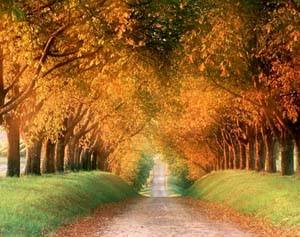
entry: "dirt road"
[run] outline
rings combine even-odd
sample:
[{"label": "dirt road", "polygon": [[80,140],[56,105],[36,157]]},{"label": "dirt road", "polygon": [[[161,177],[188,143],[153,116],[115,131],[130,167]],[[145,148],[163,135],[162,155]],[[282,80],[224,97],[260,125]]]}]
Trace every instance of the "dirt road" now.
[{"label": "dirt road", "polygon": [[158,159],[155,163],[153,171],[153,176],[152,193],[152,197],[167,197],[166,186],[165,168],[165,164],[163,163],[159,160]]},{"label": "dirt road", "polygon": [[112,219],[111,223],[104,228],[97,234],[91,236],[118,237],[123,237],[127,236],[134,237],[151,237],[158,236],[165,237],[169,236],[176,237],[186,236],[195,237],[218,237],[222,236],[231,237],[249,237],[254,235],[245,233],[242,231],[228,224],[210,220],[199,213],[191,206],[186,203],[183,198],[146,198],[136,203],[133,203],[128,206],[124,212]]},{"label": "dirt road", "polygon": [[160,162],[156,162],[153,174],[153,190],[152,188],[153,197],[149,198],[141,198],[131,201],[125,205],[101,212],[100,208],[93,216],[80,220],[76,223],[66,228],[63,228],[57,236],[80,236],[127,237],[166,237],[170,236],[175,237],[181,237],[185,236],[196,237],[251,237],[255,235],[246,233],[237,227],[223,221],[219,221],[213,220],[206,216],[197,208],[185,199],[180,197],[174,198],[168,198],[165,187],[165,166]]}]

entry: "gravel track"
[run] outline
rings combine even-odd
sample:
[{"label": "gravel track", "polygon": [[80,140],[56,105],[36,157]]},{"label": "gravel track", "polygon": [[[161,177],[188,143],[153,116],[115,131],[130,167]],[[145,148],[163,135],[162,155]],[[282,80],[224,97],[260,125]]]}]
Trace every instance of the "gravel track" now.
[{"label": "gravel track", "polygon": [[96,210],[93,215],[79,220],[71,225],[60,229],[54,236],[85,237],[94,237],[98,236],[107,237],[181,237],[254,237],[254,234],[248,233],[233,224],[210,218],[201,211],[201,207],[197,207],[185,198],[181,197],[172,198],[167,196],[165,185],[165,165],[159,161],[156,161],[153,174],[153,184],[152,193],[153,197],[133,199],[128,202],[118,204],[110,209],[110,208]]}]

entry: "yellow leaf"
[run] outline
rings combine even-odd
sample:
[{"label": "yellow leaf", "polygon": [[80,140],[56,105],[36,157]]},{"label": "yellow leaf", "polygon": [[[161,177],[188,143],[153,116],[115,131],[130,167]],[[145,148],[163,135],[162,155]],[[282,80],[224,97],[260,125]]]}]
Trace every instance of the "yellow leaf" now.
[{"label": "yellow leaf", "polygon": [[204,63],[202,63],[199,67],[200,72],[206,71],[205,70],[206,68]]}]

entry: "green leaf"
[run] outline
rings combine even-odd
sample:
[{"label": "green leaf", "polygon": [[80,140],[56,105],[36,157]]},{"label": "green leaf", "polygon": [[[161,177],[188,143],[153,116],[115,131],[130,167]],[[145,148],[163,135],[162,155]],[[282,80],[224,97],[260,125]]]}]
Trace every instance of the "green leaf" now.
[{"label": "green leaf", "polygon": [[15,6],[14,5],[11,9],[11,13],[13,17],[17,20],[24,20],[26,15],[25,14],[19,7]]}]

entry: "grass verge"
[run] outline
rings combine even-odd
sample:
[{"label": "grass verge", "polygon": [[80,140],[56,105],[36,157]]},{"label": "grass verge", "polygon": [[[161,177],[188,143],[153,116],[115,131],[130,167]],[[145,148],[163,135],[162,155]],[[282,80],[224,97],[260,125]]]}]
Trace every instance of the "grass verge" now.
[{"label": "grass verge", "polygon": [[185,192],[185,188],[181,186],[179,180],[175,177],[171,175],[168,175],[167,178],[167,192],[168,196],[172,197],[177,196],[182,196]]},{"label": "grass verge", "polygon": [[0,236],[26,237],[41,236],[46,235],[60,225],[69,223],[80,215],[86,214],[89,210],[105,203],[120,201],[126,198],[138,196],[121,178],[111,174],[102,172],[81,172],[79,173],[72,173],[61,175],[47,175],[40,177],[5,178],[0,178]]},{"label": "grass verge", "polygon": [[276,225],[285,227],[300,226],[300,204],[299,200],[300,188],[300,179],[295,177],[281,176],[277,174],[267,174],[254,172],[240,171],[222,171],[212,173],[203,177],[199,180],[191,187],[186,191],[186,195],[195,198],[224,204],[240,212],[251,214],[269,221]]}]

